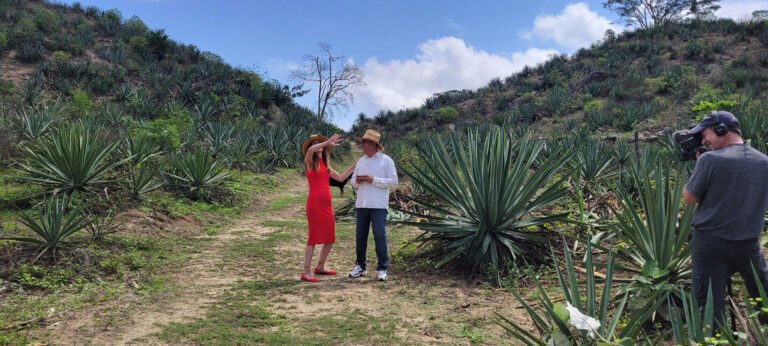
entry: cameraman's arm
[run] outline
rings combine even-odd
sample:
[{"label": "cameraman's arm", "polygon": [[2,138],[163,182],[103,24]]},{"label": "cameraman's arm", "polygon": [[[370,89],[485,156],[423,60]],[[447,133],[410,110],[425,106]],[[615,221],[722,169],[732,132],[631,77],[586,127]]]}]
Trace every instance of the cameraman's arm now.
[{"label": "cameraman's arm", "polygon": [[693,205],[701,201],[702,197],[705,195],[709,182],[710,168],[709,170],[711,158],[707,155],[701,154],[697,160],[694,168],[682,192],[684,202],[689,205]]},{"label": "cameraman's arm", "polygon": [[693,205],[699,202],[699,199],[694,195],[688,191],[687,187],[684,187],[682,194],[683,194],[683,199],[685,203],[689,205]]}]

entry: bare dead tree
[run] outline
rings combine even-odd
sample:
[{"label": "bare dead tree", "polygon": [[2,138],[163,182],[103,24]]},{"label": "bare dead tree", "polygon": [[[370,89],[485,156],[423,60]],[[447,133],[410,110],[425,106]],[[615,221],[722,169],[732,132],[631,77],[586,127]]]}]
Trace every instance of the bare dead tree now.
[{"label": "bare dead tree", "polygon": [[344,56],[333,56],[330,45],[326,43],[320,43],[319,47],[324,52],[318,56],[308,55],[304,56],[305,64],[302,68],[291,73],[291,79],[298,80],[308,84],[317,86],[317,116],[319,121],[324,121],[331,117],[335,111],[341,108],[347,108],[349,104],[353,102],[353,95],[352,90],[357,87],[365,86],[363,71],[351,62],[345,60]]}]

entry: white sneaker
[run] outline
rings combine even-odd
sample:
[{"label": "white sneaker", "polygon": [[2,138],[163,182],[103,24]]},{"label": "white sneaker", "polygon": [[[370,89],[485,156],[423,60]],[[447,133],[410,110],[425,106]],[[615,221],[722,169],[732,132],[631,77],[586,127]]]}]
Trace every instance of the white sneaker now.
[{"label": "white sneaker", "polygon": [[349,273],[349,277],[356,278],[361,276],[365,276],[367,274],[367,270],[363,268],[359,265],[356,265],[353,270]]},{"label": "white sneaker", "polygon": [[379,272],[378,270],[378,275],[377,279],[380,281],[386,281],[388,277],[387,272],[386,270],[380,270]]}]

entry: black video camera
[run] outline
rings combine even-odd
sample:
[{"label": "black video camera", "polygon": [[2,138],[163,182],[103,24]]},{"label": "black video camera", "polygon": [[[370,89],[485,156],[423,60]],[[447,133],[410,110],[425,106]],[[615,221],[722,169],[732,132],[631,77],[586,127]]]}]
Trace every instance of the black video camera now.
[{"label": "black video camera", "polygon": [[703,146],[701,133],[689,134],[687,130],[678,130],[673,133],[673,139],[678,145],[680,150],[679,152],[681,161],[694,160],[697,158],[697,153],[701,154],[707,151],[707,148]]}]

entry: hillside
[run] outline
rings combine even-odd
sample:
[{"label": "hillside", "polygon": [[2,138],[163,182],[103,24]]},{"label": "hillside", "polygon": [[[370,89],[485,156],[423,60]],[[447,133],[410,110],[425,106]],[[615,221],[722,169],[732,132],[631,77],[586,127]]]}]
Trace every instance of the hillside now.
[{"label": "hillside", "polygon": [[714,105],[736,112],[737,116],[745,114],[765,114],[768,109],[765,98],[768,82],[768,23],[765,19],[739,23],[726,19],[709,21],[697,20],[682,23],[672,23],[647,30],[628,31],[617,35],[609,31],[602,40],[569,56],[556,56],[535,67],[527,67],[512,76],[492,80],[488,85],[477,90],[452,90],[435,94],[420,107],[396,112],[383,111],[372,117],[360,116],[355,123],[354,133],[371,126],[400,139],[418,131],[432,131],[469,124],[490,123],[509,126],[519,131],[529,128],[543,136],[563,129],[570,130],[583,126],[600,137],[629,136],[636,131],[653,135],[664,127],[681,128]]},{"label": "hillside", "polygon": [[[175,42],[161,29],[151,29],[138,18],[123,18],[119,11],[51,3],[44,1],[19,1],[3,1],[0,6],[0,91],[5,105],[2,110],[0,157],[4,163],[15,154],[13,144],[27,137],[40,134],[19,132],[14,119],[48,110],[55,122],[89,117],[129,127],[139,125],[151,128],[160,118],[177,126],[179,137],[189,128],[185,123],[249,122],[245,129],[258,129],[265,125],[294,124],[310,130],[317,126],[335,128],[327,124],[316,124],[310,110],[296,104],[292,99],[302,86],[291,87],[274,80],[266,80],[258,73],[229,65],[214,53],[202,51],[195,46]],[[185,141],[181,138],[171,138],[156,133],[150,136],[173,142]]]}]

